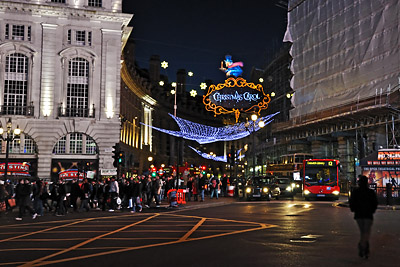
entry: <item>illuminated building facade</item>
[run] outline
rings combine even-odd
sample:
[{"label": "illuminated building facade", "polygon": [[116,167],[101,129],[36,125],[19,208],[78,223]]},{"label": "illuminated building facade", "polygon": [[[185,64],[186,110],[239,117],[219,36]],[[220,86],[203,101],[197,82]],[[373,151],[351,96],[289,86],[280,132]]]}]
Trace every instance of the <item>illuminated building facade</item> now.
[{"label": "illuminated building facade", "polygon": [[[88,177],[99,178],[102,172],[108,172],[113,169],[112,146],[120,140],[120,78],[121,61],[120,57],[124,42],[132,30],[127,26],[132,16],[122,13],[122,0],[38,0],[24,1],[20,0],[10,1],[0,1],[0,121],[4,128],[8,119],[12,119],[13,128],[18,125],[22,131],[21,137],[10,144],[9,162],[24,162],[30,165],[30,176],[57,179],[62,171],[76,170],[80,173],[86,173]],[[5,141],[2,141],[0,158],[4,158]],[[10,173],[11,177],[19,173]]]}]

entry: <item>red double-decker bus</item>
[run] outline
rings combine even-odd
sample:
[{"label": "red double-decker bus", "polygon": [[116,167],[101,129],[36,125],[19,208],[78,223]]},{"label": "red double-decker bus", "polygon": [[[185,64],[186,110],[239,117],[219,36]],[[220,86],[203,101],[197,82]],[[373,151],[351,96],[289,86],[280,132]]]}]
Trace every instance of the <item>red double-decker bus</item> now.
[{"label": "red double-decker bus", "polygon": [[339,199],[340,190],[339,183],[339,161],[332,159],[312,159],[308,160],[303,160],[303,195],[307,201],[312,198],[330,198],[335,200]]}]

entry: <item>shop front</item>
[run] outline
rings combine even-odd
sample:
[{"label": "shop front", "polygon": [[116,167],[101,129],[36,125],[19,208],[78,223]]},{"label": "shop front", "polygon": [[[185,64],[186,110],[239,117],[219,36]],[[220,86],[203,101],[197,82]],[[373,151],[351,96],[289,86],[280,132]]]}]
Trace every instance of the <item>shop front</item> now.
[{"label": "shop front", "polygon": [[62,180],[67,181],[79,179],[81,181],[86,178],[96,180],[99,178],[98,173],[98,159],[82,159],[78,160],[74,159],[52,159],[51,177],[52,181]]},{"label": "shop front", "polygon": [[[28,159],[30,160],[22,159],[9,159],[8,161],[7,172],[7,179],[12,181],[16,181],[23,178],[34,179],[37,177],[37,160],[35,159]],[[0,179],[4,179],[5,165],[4,158],[0,163]]]},{"label": "shop front", "polygon": [[400,150],[396,149],[382,149],[378,151],[373,153],[360,161],[360,165],[362,172],[362,174],[368,177],[368,182],[371,188],[376,189],[378,197],[385,198],[387,197],[388,189],[390,186],[392,193],[391,191],[392,198],[399,198],[400,182]]}]

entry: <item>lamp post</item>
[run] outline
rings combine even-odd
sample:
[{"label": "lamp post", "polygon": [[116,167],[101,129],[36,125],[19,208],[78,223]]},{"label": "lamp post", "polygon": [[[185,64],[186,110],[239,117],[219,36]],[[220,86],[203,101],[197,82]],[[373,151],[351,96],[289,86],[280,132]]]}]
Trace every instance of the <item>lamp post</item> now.
[{"label": "lamp post", "polygon": [[5,182],[7,179],[8,166],[9,152],[9,143],[14,140],[21,134],[21,129],[20,131],[18,124],[17,126],[12,132],[12,122],[10,117],[6,125],[6,135],[5,139],[3,136],[4,132],[4,130],[0,122],[0,135],[2,140],[6,142],[6,154],[5,161],[4,174],[3,178]]},{"label": "lamp post", "polygon": [[[252,131],[250,131],[250,123],[247,118],[247,120],[245,124],[245,127],[248,132],[252,135],[252,141],[253,145],[252,149],[253,153],[253,179],[255,176],[255,164],[256,166],[255,160],[256,156],[255,149],[255,131],[256,121],[258,120],[258,116],[256,114],[252,114],[251,117],[252,123]],[[263,120],[259,120],[258,125],[261,129],[262,128],[265,126],[265,122]]]}]

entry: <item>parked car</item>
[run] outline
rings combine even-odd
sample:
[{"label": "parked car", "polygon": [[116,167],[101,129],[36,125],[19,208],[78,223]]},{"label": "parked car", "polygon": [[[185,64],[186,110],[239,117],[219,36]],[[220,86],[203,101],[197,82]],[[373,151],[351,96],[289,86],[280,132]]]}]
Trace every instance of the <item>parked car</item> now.
[{"label": "parked car", "polygon": [[280,197],[288,197],[292,199],[294,199],[294,195],[296,194],[295,189],[295,183],[289,178],[284,178],[278,177],[273,179],[276,185],[280,188],[280,194],[275,198],[277,199]]},{"label": "parked car", "polygon": [[280,192],[280,190],[278,186],[274,186],[271,182],[270,178],[264,177],[252,177],[247,180],[247,181],[244,188],[243,196],[246,200],[259,199],[265,199],[269,201],[272,197],[274,197],[279,196]]}]

